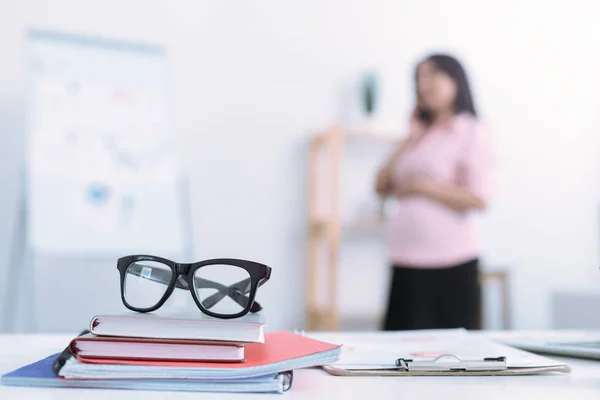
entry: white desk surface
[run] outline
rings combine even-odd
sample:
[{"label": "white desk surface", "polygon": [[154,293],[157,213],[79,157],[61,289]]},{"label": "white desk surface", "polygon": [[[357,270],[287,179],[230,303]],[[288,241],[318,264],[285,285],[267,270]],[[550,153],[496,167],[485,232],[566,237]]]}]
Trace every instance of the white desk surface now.
[{"label": "white desk surface", "polygon": [[[112,400],[127,399],[216,399],[236,399],[241,398],[272,399],[284,396],[291,399],[330,400],[365,399],[427,399],[442,398],[446,400],[455,399],[481,399],[490,400],[539,399],[543,400],[554,399],[567,400],[584,399],[600,400],[600,361],[566,359],[573,369],[571,374],[500,377],[334,377],[319,369],[296,370],[291,390],[282,395],[273,394],[185,393],[94,389],[37,388],[11,387],[0,385],[0,400],[20,399],[35,400],[108,399]],[[27,335],[0,335],[0,375],[47,356],[62,351],[74,335],[31,334]],[[335,340],[335,333],[319,334],[319,338]]]}]

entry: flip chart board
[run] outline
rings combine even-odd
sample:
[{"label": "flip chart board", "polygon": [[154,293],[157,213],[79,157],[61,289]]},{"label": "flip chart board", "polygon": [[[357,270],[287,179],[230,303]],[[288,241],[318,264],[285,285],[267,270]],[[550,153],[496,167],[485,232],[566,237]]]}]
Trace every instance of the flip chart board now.
[{"label": "flip chart board", "polygon": [[27,241],[36,252],[66,255],[118,255],[139,252],[158,254],[184,254],[188,245],[187,226],[189,219],[183,173],[179,165],[175,138],[169,117],[167,56],[161,46],[120,42],[32,29],[27,36],[28,84],[26,177]]}]

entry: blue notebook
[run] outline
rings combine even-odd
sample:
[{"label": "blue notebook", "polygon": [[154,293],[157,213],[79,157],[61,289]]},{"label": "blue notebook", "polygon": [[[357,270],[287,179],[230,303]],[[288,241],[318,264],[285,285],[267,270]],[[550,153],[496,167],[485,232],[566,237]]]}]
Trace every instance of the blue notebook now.
[{"label": "blue notebook", "polygon": [[53,370],[54,363],[62,354],[55,354],[46,358],[15,370],[4,375],[0,378],[0,383],[7,386],[25,386],[48,387],[80,388],[114,389],[137,390],[168,391],[207,392],[254,393],[283,393],[291,388],[293,375],[292,371],[251,378],[227,380],[172,379],[63,379],[58,377]]}]

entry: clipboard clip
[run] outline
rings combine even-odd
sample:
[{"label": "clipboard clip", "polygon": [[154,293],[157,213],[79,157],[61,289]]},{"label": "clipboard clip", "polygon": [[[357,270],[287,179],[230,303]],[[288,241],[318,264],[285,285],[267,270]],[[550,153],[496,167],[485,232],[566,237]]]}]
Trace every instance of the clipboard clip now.
[{"label": "clipboard clip", "polygon": [[443,354],[432,360],[422,360],[417,361],[406,358],[399,358],[395,361],[395,365],[406,372],[415,371],[441,371],[456,372],[479,371],[492,371],[507,370],[507,364],[506,357],[490,357],[479,360],[462,360],[459,356],[452,354]]}]

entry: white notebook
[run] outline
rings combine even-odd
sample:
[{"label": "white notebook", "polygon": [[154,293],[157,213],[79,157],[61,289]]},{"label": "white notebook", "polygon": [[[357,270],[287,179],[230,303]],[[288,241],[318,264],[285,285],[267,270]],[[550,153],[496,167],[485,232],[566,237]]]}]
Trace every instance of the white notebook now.
[{"label": "white notebook", "polygon": [[170,339],[117,337],[87,334],[76,338],[71,341],[69,348],[72,354],[85,362],[88,359],[120,359],[141,361],[145,360],[156,361],[162,360],[173,361],[205,361],[228,362],[242,362],[245,358],[245,348],[243,344],[231,342],[203,341]]},{"label": "white notebook", "polygon": [[95,335],[102,336],[116,336],[146,338],[204,340],[209,341],[226,341],[242,343],[264,343],[264,317],[263,313],[248,314],[244,317],[233,319],[221,319],[208,316],[199,312],[171,314],[139,313],[134,312],[121,314],[101,315],[94,316],[90,323],[90,332]]}]

